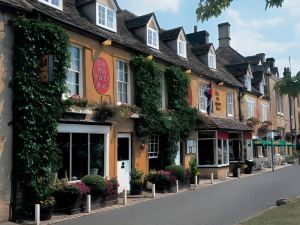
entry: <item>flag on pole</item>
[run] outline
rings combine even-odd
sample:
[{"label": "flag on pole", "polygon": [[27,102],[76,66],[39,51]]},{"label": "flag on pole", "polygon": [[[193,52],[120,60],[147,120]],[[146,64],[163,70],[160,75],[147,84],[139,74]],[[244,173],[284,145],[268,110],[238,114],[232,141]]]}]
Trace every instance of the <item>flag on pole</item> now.
[{"label": "flag on pole", "polygon": [[212,80],[209,85],[208,90],[207,88],[204,92],[205,97],[206,95],[207,101],[207,114],[210,115],[211,115],[212,112],[213,114],[213,93]]}]

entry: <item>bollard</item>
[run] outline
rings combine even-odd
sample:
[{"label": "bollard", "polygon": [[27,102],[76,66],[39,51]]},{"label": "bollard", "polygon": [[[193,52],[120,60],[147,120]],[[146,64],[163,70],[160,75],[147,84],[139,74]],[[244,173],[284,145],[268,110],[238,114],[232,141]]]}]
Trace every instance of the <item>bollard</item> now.
[{"label": "bollard", "polygon": [[238,177],[239,179],[241,176],[241,169],[239,168],[237,169]]},{"label": "bollard", "polygon": [[179,193],[179,183],[177,179],[176,182],[176,193]]},{"label": "bollard", "polygon": [[152,197],[155,198],[156,196],[155,184],[153,184],[152,187]]},{"label": "bollard", "polygon": [[228,171],[225,171],[225,181],[229,180],[228,179]]},{"label": "bollard", "polygon": [[40,225],[40,204],[35,204],[35,223],[36,225]]},{"label": "bollard", "polygon": [[195,176],[195,188],[198,188],[198,178],[199,177]]},{"label": "bollard", "polygon": [[87,213],[90,213],[91,211],[91,195],[87,195]]},{"label": "bollard", "polygon": [[123,189],[123,205],[127,205],[127,193],[126,189]]},{"label": "bollard", "polygon": [[215,174],[211,173],[211,184],[215,183],[214,182],[214,175]]}]

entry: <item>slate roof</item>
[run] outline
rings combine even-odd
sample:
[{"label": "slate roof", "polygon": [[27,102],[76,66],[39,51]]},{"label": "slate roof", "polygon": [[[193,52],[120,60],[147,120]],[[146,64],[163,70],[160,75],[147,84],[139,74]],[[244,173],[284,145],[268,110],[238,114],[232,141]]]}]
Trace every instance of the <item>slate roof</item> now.
[{"label": "slate roof", "polygon": [[[135,17],[125,21],[126,24],[128,29],[133,29],[138,28],[144,26],[146,26],[149,21],[153,15],[154,19],[155,18],[155,14],[154,13],[150,13],[142,16],[136,17]],[[157,25],[159,24],[156,21]]]},{"label": "slate roof", "polygon": [[246,61],[247,61],[251,64],[255,64],[256,65],[260,63],[261,59],[261,57],[257,55],[253,55],[255,56],[250,56],[246,57]]},{"label": "slate roof", "polygon": [[227,61],[228,64],[235,63],[242,63],[247,62],[244,57],[235,50],[233,48],[229,47],[218,47],[218,49],[216,51],[217,56],[222,58]]},{"label": "slate roof", "polygon": [[194,46],[203,45],[203,44],[207,44],[208,40],[207,39],[209,38],[207,38],[209,34],[207,31],[203,30],[203,31],[196,32],[188,34],[186,36],[189,42]]},{"label": "slate roof", "polygon": [[253,129],[247,125],[241,122],[236,119],[232,118],[222,118],[213,116],[209,116],[203,113],[200,113],[198,116],[198,120],[196,129],[199,130],[227,130],[232,131],[230,130],[241,131],[253,131]]},{"label": "slate roof", "polygon": [[[75,0],[75,5],[78,7],[84,6],[84,5],[97,1],[95,0]],[[120,8],[117,1],[115,0],[113,0],[118,10],[120,10]]]},{"label": "slate roof", "polygon": [[213,47],[213,44],[211,43],[206,43],[208,44],[203,44],[199,46],[193,47],[192,49],[195,54],[198,55],[208,54],[209,51],[212,45]]},{"label": "slate roof", "polygon": [[20,10],[25,11],[31,11],[31,7],[32,8],[26,1],[27,0],[0,0],[0,5],[9,7]]},{"label": "slate roof", "polygon": [[180,33],[183,29],[182,27],[178,27],[173,29],[167,30],[163,30],[160,34],[160,39],[163,41],[168,41],[177,39]]},{"label": "slate roof", "polygon": [[247,63],[236,63],[234,64],[230,64],[226,65],[226,67],[234,76],[239,77],[246,75],[249,67],[248,68],[249,64]]}]

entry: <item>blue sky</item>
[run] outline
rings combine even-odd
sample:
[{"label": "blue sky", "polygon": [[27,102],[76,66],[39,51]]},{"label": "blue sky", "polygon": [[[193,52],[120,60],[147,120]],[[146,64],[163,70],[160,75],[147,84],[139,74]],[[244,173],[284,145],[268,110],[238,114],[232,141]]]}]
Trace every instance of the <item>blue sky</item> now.
[{"label": "blue sky", "polygon": [[186,33],[193,32],[194,25],[198,25],[198,30],[207,30],[210,34],[210,42],[214,43],[216,49],[218,46],[218,30],[217,26],[219,23],[228,22],[231,24],[231,46],[243,55],[247,56],[259,53],[265,53],[267,57],[274,57],[281,75],[284,67],[289,66],[289,55],[291,58],[292,73],[294,74],[300,71],[300,21],[299,17],[300,9],[300,0],[285,0],[284,4],[282,8],[276,8],[265,10],[265,0],[237,0],[226,10],[219,17],[210,19],[206,22],[202,23],[196,20],[195,10],[198,4],[199,0],[117,0],[122,9],[127,9],[139,15],[151,12],[155,12],[160,27],[167,29],[183,26]]}]

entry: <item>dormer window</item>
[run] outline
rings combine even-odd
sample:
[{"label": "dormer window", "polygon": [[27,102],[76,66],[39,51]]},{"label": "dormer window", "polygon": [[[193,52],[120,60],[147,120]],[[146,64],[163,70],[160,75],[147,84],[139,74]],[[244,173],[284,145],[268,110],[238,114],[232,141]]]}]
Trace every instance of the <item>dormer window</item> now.
[{"label": "dormer window", "polygon": [[64,0],[37,0],[40,2],[52,7],[57,9],[62,10],[62,1]]},{"label": "dormer window", "polygon": [[186,43],[180,40],[178,40],[177,43],[178,55],[184,58],[185,58],[187,57],[186,52]]},{"label": "dormer window", "polygon": [[245,85],[248,91],[251,91],[252,87],[251,86],[251,76],[249,75],[245,75],[244,78]]},{"label": "dormer window", "polygon": [[156,49],[160,48],[158,46],[158,39],[159,41],[158,35],[158,31],[157,31],[152,28],[148,27],[147,30],[147,45],[149,45],[149,46],[154,48]]},{"label": "dormer window", "polygon": [[208,57],[207,61],[208,59],[208,65],[211,69],[216,70],[216,55],[214,49],[215,48],[211,45],[210,49],[207,56]]},{"label": "dormer window", "polygon": [[264,77],[263,78],[263,79],[260,83],[260,92],[263,96],[265,93],[265,89],[266,83]]},{"label": "dormer window", "polygon": [[96,15],[97,19],[96,20],[97,25],[104,28],[112,31],[116,31],[117,30],[116,21],[116,10],[105,5],[97,1],[97,7],[96,5],[97,10]]}]

